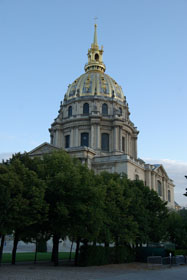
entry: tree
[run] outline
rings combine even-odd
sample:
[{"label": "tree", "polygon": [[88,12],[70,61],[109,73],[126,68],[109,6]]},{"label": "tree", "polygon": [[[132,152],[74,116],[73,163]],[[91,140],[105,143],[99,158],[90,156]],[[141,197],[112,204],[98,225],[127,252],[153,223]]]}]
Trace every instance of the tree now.
[{"label": "tree", "polygon": [[115,242],[116,246],[121,245],[128,244],[135,240],[134,239],[136,235],[137,225],[133,218],[133,217],[129,210],[129,206],[131,202],[132,197],[129,191],[128,183],[128,179],[123,175],[116,173],[112,174],[107,172],[102,172],[100,175],[102,180],[102,184],[105,191],[104,220],[103,227],[100,238],[103,243],[104,241],[107,247],[111,242]]},{"label": "tree", "polygon": [[187,211],[186,209],[182,209],[179,211],[170,211],[168,220],[167,225],[167,236],[168,240],[176,244],[177,247],[182,249],[187,248]]},{"label": "tree", "polygon": [[177,247],[181,248],[185,248],[183,247],[186,246],[186,237],[187,231],[186,233],[185,227],[183,223],[183,220],[179,212],[173,211],[171,211],[169,215],[167,226],[167,237],[170,242],[175,243]]},{"label": "tree", "polygon": [[77,251],[78,253],[80,241],[91,240],[96,239],[99,229],[99,224],[101,220],[100,209],[99,205],[101,194],[101,189],[96,186],[93,171],[91,171],[85,166],[80,163],[80,161],[72,158],[64,151],[58,151],[49,155],[45,155],[40,166],[40,174],[47,185],[45,199],[49,206],[48,221],[44,224],[45,229],[53,238],[53,250],[52,259],[55,265],[58,265],[58,247],[60,238],[64,239],[67,235],[73,240],[77,242]]},{"label": "tree", "polygon": [[96,242],[101,230],[103,221],[103,206],[104,192],[103,187],[97,177],[92,170],[89,170],[87,166],[83,165],[79,162],[75,163],[79,176],[77,182],[73,185],[69,191],[67,190],[68,199],[72,203],[68,205],[69,217],[69,224],[70,222],[69,231],[69,235],[72,240],[76,242],[77,246],[76,248],[75,265],[77,265],[80,242],[83,242],[85,246],[89,242]]},{"label": "tree", "polygon": [[47,211],[47,205],[44,200],[45,188],[45,184],[42,180],[38,178],[37,173],[27,168],[20,159],[20,155],[14,157],[8,162],[9,178],[9,186],[11,198],[11,204],[10,202],[11,210],[10,218],[11,222],[11,226],[14,233],[14,241],[12,253],[12,264],[15,264],[16,252],[18,243],[21,238],[25,238],[25,233],[27,232],[27,228],[33,227],[37,224],[46,219]]},{"label": "tree", "polygon": [[5,238],[5,235],[11,233],[12,231],[11,227],[10,214],[12,210],[11,207],[11,196],[10,192],[9,183],[11,176],[8,170],[7,164],[3,163],[1,164],[0,165],[0,211],[0,236],[1,240],[0,249],[0,263],[1,265],[3,250]]},{"label": "tree", "polygon": [[168,211],[166,205],[166,203],[161,200],[158,195],[155,191],[148,189],[150,188],[144,185],[143,181],[137,180],[132,181],[128,179],[128,185],[131,192],[131,198],[132,196],[131,202],[129,205],[129,211],[133,217],[134,220],[137,224],[138,229],[136,235],[135,242],[137,246],[143,244],[150,242],[158,242],[163,239],[166,231],[166,223],[168,215]]},{"label": "tree", "polygon": [[79,179],[79,175],[71,157],[64,151],[60,151],[58,152],[54,152],[51,154],[44,155],[39,167],[38,171],[41,177],[46,183],[47,188],[45,194],[45,200],[49,206],[48,216],[48,220],[43,224],[43,228],[45,232],[53,237],[53,250],[52,259],[55,265],[58,265],[58,250],[59,242],[60,238],[64,239],[68,235],[69,229],[69,218],[70,220],[69,211],[69,204],[73,203],[68,198],[68,194]]}]

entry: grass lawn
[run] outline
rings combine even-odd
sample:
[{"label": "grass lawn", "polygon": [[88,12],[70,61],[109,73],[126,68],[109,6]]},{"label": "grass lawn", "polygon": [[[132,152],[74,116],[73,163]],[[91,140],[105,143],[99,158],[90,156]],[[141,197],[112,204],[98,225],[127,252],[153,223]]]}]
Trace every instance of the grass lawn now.
[{"label": "grass lawn", "polygon": [[[16,262],[18,262],[33,261],[34,263],[35,254],[34,252],[30,252],[28,253],[17,253],[16,256]],[[50,262],[51,256],[51,252],[43,253],[38,252],[37,255],[37,261],[42,261],[49,260]],[[4,253],[2,259],[2,263],[11,263],[11,259],[12,255],[11,253]],[[60,252],[59,255],[59,260],[64,260],[69,259],[69,252]],[[75,253],[72,252],[72,258],[74,258],[75,254]]]}]

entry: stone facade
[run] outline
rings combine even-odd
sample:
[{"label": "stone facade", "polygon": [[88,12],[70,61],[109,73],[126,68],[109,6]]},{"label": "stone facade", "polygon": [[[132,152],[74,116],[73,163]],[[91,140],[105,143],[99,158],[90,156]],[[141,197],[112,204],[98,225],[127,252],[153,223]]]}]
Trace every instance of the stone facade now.
[{"label": "stone facade", "polygon": [[157,192],[163,200],[168,201],[168,206],[174,209],[174,185],[172,181],[168,176],[162,165],[154,165],[148,164],[137,158],[137,145],[138,131],[129,118],[130,114],[128,104],[120,86],[116,82],[113,78],[104,73],[106,68],[102,60],[103,48],[99,49],[97,42],[97,31],[95,26],[94,40],[88,52],[88,62],[85,66],[85,73],[78,78],[69,86],[63,102],[61,103],[57,118],[53,122],[49,130],[51,139],[50,144],[45,143],[30,152],[30,156],[36,156],[57,149],[64,149],[73,156],[78,157],[82,162],[87,163],[90,168],[94,169],[96,173],[100,172],[104,170],[111,172],[126,173],[128,177],[133,180],[138,179],[143,181],[149,187]]}]

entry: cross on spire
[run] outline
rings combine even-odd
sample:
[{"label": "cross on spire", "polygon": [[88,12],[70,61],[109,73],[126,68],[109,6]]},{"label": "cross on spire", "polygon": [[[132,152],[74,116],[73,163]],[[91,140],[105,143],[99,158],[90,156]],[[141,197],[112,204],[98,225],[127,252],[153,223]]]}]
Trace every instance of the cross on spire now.
[{"label": "cross on spire", "polygon": [[96,25],[97,23],[97,21],[98,17],[94,17],[94,21]]}]

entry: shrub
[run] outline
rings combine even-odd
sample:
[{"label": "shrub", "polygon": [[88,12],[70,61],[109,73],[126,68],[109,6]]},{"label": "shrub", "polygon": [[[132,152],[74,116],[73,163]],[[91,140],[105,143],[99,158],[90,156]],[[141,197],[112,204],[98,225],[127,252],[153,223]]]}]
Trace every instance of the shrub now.
[{"label": "shrub", "polygon": [[187,249],[179,249],[174,251],[174,255],[182,255],[187,256]]},{"label": "shrub", "polygon": [[45,240],[41,239],[38,243],[37,241],[37,251],[40,252],[47,252],[47,242]]},{"label": "shrub", "polygon": [[133,249],[129,247],[112,247],[92,246],[82,246],[80,250],[78,265],[82,266],[101,265],[117,263],[123,263],[130,262],[135,260],[135,255]]}]

